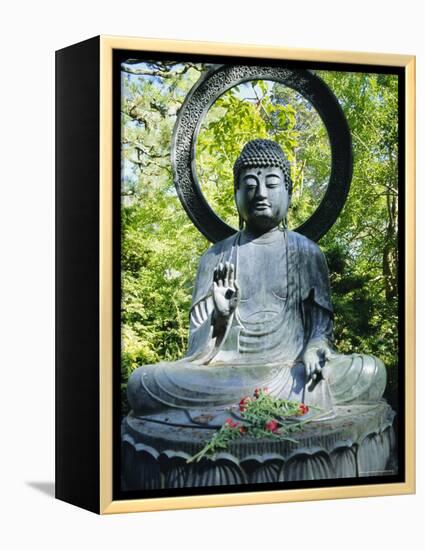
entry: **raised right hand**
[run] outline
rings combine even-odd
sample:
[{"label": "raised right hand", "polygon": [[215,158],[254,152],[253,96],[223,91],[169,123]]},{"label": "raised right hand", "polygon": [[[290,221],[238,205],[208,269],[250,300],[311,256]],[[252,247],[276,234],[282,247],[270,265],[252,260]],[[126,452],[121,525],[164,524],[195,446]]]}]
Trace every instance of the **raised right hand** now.
[{"label": "raised right hand", "polygon": [[239,288],[236,280],[235,279],[235,270],[234,265],[228,262],[221,263],[214,269],[213,288],[213,298],[215,309],[219,317],[224,318],[228,318],[235,310],[239,303],[240,295]]}]

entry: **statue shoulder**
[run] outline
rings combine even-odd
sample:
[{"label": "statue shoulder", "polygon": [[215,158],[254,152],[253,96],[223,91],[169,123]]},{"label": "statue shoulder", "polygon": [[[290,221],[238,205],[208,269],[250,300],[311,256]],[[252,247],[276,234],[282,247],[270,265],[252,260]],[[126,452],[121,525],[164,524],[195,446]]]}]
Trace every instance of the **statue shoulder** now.
[{"label": "statue shoulder", "polygon": [[209,263],[212,261],[218,262],[231,250],[233,245],[234,245],[237,234],[234,234],[227,238],[217,242],[206,250],[201,257],[201,263]]},{"label": "statue shoulder", "polygon": [[311,258],[312,256],[317,257],[321,259],[325,259],[323,252],[317,243],[311,240],[307,237],[297,232],[288,230],[288,238],[290,243],[296,245],[301,255],[305,255]]}]

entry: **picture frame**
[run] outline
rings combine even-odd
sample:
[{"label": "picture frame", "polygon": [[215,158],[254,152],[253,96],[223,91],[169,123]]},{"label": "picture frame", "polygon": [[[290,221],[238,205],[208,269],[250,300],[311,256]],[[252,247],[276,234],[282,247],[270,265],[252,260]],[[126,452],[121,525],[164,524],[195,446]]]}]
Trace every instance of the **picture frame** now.
[{"label": "picture frame", "polygon": [[[202,507],[404,494],[415,491],[415,252],[415,57],[406,55],[361,53],[296,49],[273,47],[99,36],[56,52],[56,400],[56,497],[91,511],[102,514]],[[121,235],[121,210],[122,152],[119,113],[122,96],[119,72],[122,61],[130,58],[140,62],[152,60],[193,60],[217,65],[252,64],[335,71],[393,74],[399,79],[398,112],[399,235],[398,248],[400,254],[398,273],[400,306],[398,312],[400,373],[397,386],[399,398],[398,423],[398,468],[391,478],[362,477],[358,479],[306,480],[302,483],[247,484],[222,487],[212,486],[123,490],[122,476],[120,395],[121,331],[121,271],[119,267]]]}]

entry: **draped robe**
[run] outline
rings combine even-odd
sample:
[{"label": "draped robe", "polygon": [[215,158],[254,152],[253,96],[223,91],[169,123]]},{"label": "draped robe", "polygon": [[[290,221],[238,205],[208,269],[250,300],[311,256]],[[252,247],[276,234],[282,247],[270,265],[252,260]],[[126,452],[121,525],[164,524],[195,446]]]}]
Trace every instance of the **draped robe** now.
[{"label": "draped robe", "polygon": [[[315,383],[307,383],[304,366],[301,359],[305,346],[326,344],[331,346],[333,341],[332,312],[328,271],[325,258],[319,247],[307,238],[295,232],[275,230],[259,238],[251,237],[244,231],[217,243],[205,252],[201,259],[194,289],[190,318],[189,348],[185,357],[175,362],[166,362],[140,367],[132,374],[128,386],[129,401],[135,413],[146,414],[155,413],[168,408],[206,410],[235,405],[243,396],[251,395],[256,388],[267,387],[271,394],[284,398],[316,405],[326,414],[331,413],[334,404],[377,401],[382,395],[386,381],[385,367],[377,358],[360,354],[348,355],[334,355],[322,368],[323,376]],[[226,262],[233,263],[240,292],[240,302],[224,328],[217,330],[212,291],[213,273],[218,264]]]}]

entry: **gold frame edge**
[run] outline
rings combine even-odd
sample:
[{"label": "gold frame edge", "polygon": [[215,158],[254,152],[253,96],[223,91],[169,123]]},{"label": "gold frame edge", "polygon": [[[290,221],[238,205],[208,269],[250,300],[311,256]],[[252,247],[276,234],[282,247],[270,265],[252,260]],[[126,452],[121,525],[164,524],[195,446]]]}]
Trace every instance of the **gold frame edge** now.
[{"label": "gold frame edge", "polygon": [[100,513],[104,512],[112,502],[113,484],[113,366],[112,339],[113,330],[112,307],[112,253],[113,249],[112,232],[113,177],[112,170],[112,120],[112,76],[113,46],[101,37],[100,41],[99,108],[100,112],[99,135],[99,252],[99,408],[99,420],[100,424],[99,435],[99,447],[100,451],[99,462],[99,499]]},{"label": "gold frame edge", "polygon": [[[415,147],[415,57],[410,55],[319,50],[266,46],[106,36],[100,36],[100,95],[99,100],[100,118],[99,137],[100,141],[99,192],[99,427],[99,446],[100,476],[99,512],[103,514],[259,504],[286,502],[410,494],[415,493]],[[252,492],[140,499],[113,501],[113,473],[112,322],[112,105],[112,58],[114,49],[121,49],[178,53],[221,55],[248,57],[404,67],[406,78],[406,168],[405,172],[406,190],[406,296],[405,313],[406,317],[405,338],[406,352],[405,415],[406,419],[405,458],[406,471],[405,482],[349,486]]]}]

